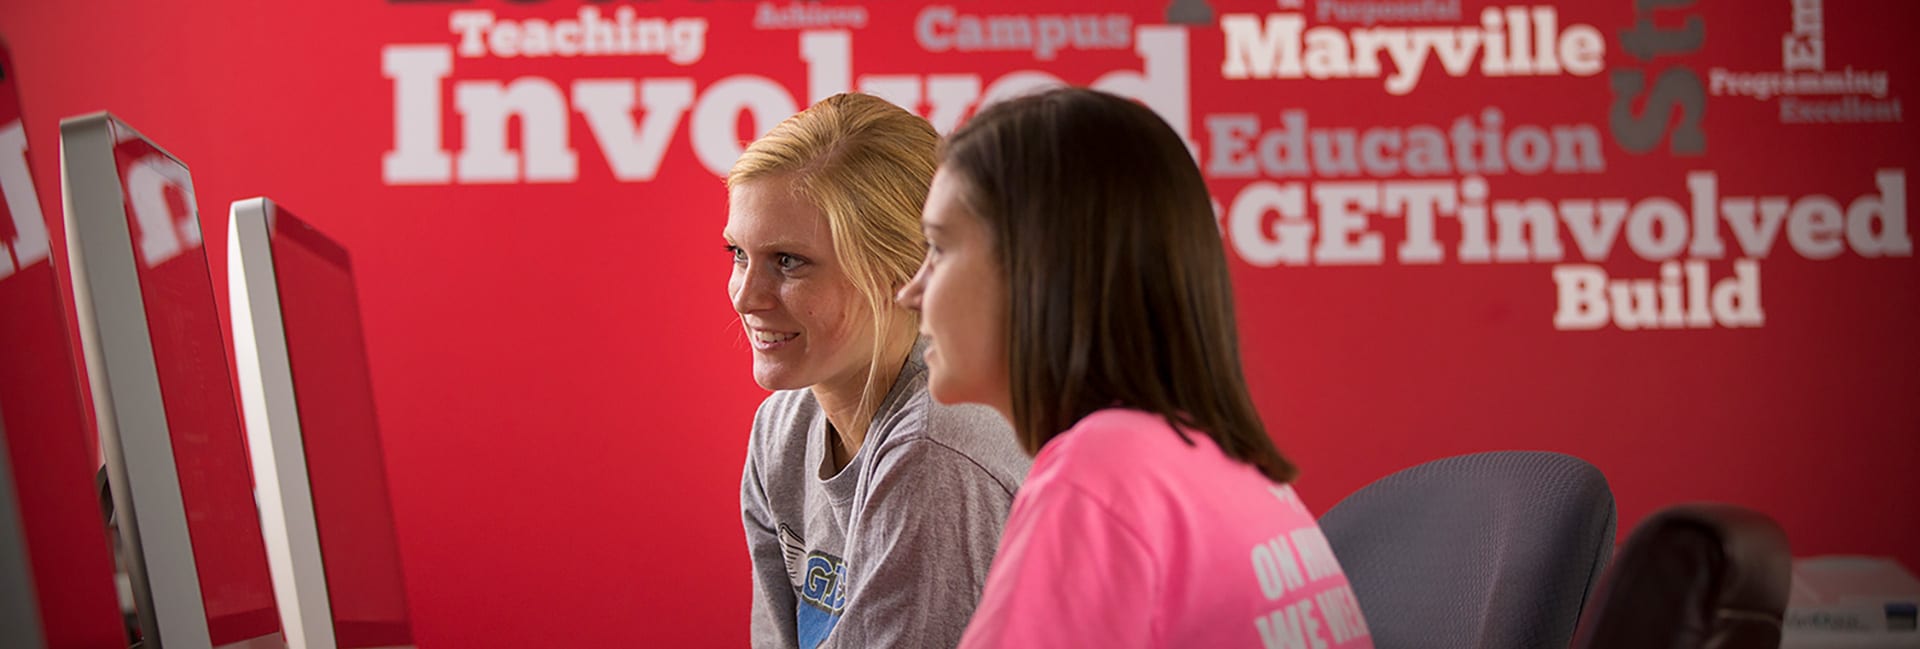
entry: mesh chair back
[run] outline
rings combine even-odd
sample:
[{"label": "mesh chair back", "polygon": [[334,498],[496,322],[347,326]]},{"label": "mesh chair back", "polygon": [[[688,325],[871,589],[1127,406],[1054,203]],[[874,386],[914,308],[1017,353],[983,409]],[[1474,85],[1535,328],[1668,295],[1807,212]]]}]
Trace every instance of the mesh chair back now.
[{"label": "mesh chair back", "polygon": [[1569,646],[1584,603],[1611,555],[1616,521],[1612,494],[1603,475],[1593,466],[1569,455],[1531,451],[1502,451],[1459,456],[1429,462],[1389,475],[1352,494],[1326,512],[1319,522],[1354,589],[1378,649],[1563,649]]}]

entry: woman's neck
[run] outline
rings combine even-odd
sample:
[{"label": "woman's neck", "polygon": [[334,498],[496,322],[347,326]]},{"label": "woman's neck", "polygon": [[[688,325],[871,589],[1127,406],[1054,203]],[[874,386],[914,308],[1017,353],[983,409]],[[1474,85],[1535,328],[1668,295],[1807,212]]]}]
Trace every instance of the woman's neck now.
[{"label": "woman's neck", "polygon": [[872,419],[898,376],[918,336],[910,331],[892,336],[880,359],[878,372],[872,376],[872,384],[868,382],[871,366],[861,366],[843,376],[812,386],[813,395],[828,418],[830,432],[828,450],[834,475],[844,469],[863,445]]}]

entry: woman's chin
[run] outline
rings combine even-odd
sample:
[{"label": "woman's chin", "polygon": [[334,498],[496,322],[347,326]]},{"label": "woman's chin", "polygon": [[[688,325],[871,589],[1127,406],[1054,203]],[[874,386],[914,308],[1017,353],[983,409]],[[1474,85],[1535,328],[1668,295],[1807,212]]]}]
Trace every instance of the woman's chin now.
[{"label": "woman's chin", "polygon": [[942,373],[938,367],[929,361],[929,370],[928,387],[929,393],[937,402],[947,405],[957,405],[969,402],[961,391],[957,390],[952,377]]},{"label": "woman's chin", "polygon": [[753,367],[753,376],[755,381],[761,388],[771,391],[788,390],[809,387],[809,385],[799,381],[796,373],[778,363],[769,362],[756,357]]}]

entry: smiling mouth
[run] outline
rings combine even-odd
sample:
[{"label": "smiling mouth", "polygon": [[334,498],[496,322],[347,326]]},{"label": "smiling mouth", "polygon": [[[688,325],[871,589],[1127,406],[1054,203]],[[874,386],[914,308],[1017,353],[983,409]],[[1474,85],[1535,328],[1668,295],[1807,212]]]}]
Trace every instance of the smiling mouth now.
[{"label": "smiling mouth", "polygon": [[749,329],[749,338],[754,348],[761,350],[769,350],[783,346],[798,337],[799,333],[786,333],[765,331],[754,329]]}]

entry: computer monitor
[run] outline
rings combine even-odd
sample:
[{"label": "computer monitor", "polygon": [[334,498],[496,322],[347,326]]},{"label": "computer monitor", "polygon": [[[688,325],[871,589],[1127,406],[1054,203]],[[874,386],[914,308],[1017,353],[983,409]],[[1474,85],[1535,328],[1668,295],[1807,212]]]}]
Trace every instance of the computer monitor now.
[{"label": "computer monitor", "polygon": [[0,646],[23,649],[40,649],[45,646],[39,610],[25,544],[25,535],[15,493],[13,473],[7,448],[4,418],[0,416]]},{"label": "computer monitor", "polygon": [[61,121],[62,192],[79,333],[126,566],[136,606],[143,649],[284,648],[253,491],[237,402],[187,166],[110,114],[98,113]]},{"label": "computer monitor", "polygon": [[346,249],[265,197],[233,202],[228,239],[231,322],[244,415],[260,497],[261,517],[284,625],[294,646],[306,649],[363,649],[412,646],[412,635],[368,365],[353,270]]},{"label": "computer monitor", "polygon": [[[0,474],[1,508],[13,508],[0,515],[0,647],[109,647],[126,645],[125,622],[117,601],[112,557],[95,480],[98,454],[80,390],[76,359],[52,258],[51,233],[42,200],[58,194],[38,191],[19,94],[20,75],[0,38],[0,438]],[[25,552],[24,563],[17,563],[17,552]]]}]

